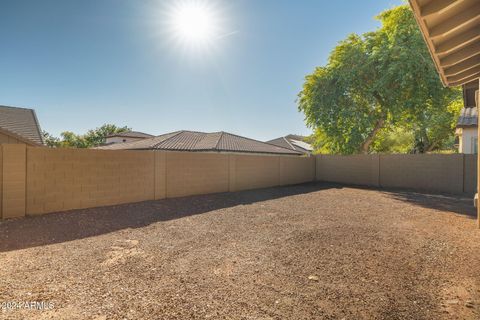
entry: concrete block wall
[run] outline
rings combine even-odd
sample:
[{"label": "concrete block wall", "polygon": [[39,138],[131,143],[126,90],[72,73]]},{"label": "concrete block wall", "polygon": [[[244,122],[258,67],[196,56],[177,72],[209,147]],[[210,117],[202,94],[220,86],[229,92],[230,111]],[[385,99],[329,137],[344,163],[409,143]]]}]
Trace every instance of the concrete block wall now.
[{"label": "concrete block wall", "polygon": [[165,152],[154,152],[154,184],[155,182],[154,189],[154,199],[157,200],[161,199],[166,198],[167,185],[166,184],[166,154]]},{"label": "concrete block wall", "polygon": [[380,162],[379,155],[354,155],[348,156],[326,155],[318,155],[316,165],[316,175],[317,180],[322,181],[336,182],[340,183],[373,186],[379,186],[379,170]]},{"label": "concrete block wall", "polygon": [[464,186],[463,190],[465,193],[473,195],[477,192],[477,156],[472,154],[465,154],[464,157]]},{"label": "concrete block wall", "polygon": [[0,145],[0,218],[10,218],[76,209],[192,195],[243,190],[313,181],[315,177],[315,157],[306,158],[287,156],[250,155],[180,152],[140,151],[117,151],[78,149],[54,149],[34,147],[17,144]]},{"label": "concrete block wall", "polygon": [[168,152],[166,155],[166,194],[167,198],[174,197],[223,192],[229,191],[229,162],[228,155],[224,154],[185,152]]},{"label": "concrete block wall", "polygon": [[9,135],[8,135],[1,133],[0,134],[0,144],[24,144],[23,142]]},{"label": "concrete block wall", "polygon": [[31,215],[82,208],[142,201],[154,198],[154,153],[150,151],[131,152],[125,151],[115,152],[95,150],[31,148],[27,148],[26,174],[26,214]]},{"label": "concrete block wall", "polygon": [[316,180],[321,181],[336,182],[340,183],[381,187],[412,189],[423,192],[473,195],[476,191],[476,180],[477,172],[475,155],[453,154],[429,154],[415,155],[400,154],[396,155],[358,155],[348,156],[320,155],[316,156]]},{"label": "concrete block wall", "polygon": [[280,185],[298,184],[315,180],[316,172],[316,164],[315,157],[280,157]]},{"label": "concrete block wall", "polygon": [[20,217],[25,214],[25,188],[26,170],[25,166],[26,162],[26,145],[22,144],[6,144],[2,146],[2,194],[2,218],[11,218]]},{"label": "concrete block wall", "polygon": [[251,189],[271,187],[280,185],[280,157],[276,156],[237,155],[235,156],[235,167],[232,172],[235,177],[235,184],[232,185],[232,191],[237,191]]},{"label": "concrete block wall", "polygon": [[380,186],[385,187],[415,189],[421,191],[459,194],[463,193],[464,166],[462,154],[453,154],[449,155],[439,154],[415,154],[407,155],[404,154],[400,155],[384,155],[380,156]]}]

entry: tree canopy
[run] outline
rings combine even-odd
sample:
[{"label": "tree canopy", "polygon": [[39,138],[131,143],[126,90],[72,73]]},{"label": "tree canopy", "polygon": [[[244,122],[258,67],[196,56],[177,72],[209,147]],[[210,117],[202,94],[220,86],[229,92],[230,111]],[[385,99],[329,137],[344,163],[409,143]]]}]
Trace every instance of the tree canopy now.
[{"label": "tree canopy", "polygon": [[302,91],[298,95],[298,109],[305,114],[306,125],[314,129],[315,135],[314,144],[320,152],[345,154],[364,153],[380,150],[386,146],[378,141],[379,137],[385,138],[388,134],[401,132],[404,144],[406,136],[411,135],[411,149],[417,148],[420,152],[442,148],[453,132],[452,125],[460,110],[461,92],[457,89],[443,88],[432,60],[410,8],[403,5],[383,12],[377,18],[381,23],[381,27],[376,30],[362,35],[352,34],[342,41],[333,49],[325,66],[317,67],[313,73],[306,76]]},{"label": "tree canopy", "polygon": [[100,127],[90,130],[85,134],[79,135],[69,131],[65,131],[60,134],[61,138],[55,137],[46,132],[43,133],[45,142],[48,146],[53,147],[63,147],[82,148],[86,148],[95,147],[105,143],[107,136],[111,134],[130,131],[132,130],[126,126],[122,127],[119,127],[113,124],[105,124]]}]

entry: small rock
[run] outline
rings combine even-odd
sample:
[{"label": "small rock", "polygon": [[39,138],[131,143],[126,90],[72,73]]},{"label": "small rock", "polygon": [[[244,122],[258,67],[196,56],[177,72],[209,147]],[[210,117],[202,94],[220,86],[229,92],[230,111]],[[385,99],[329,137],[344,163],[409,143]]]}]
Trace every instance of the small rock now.
[{"label": "small rock", "polygon": [[319,277],[314,275],[311,275],[307,278],[310,280],[315,281],[319,281]]},{"label": "small rock", "polygon": [[470,300],[467,300],[465,304],[465,306],[469,308],[473,308],[474,306],[474,302]]},{"label": "small rock", "polygon": [[459,302],[459,300],[457,299],[450,299],[452,300],[447,300],[445,303],[449,305],[458,304]]}]

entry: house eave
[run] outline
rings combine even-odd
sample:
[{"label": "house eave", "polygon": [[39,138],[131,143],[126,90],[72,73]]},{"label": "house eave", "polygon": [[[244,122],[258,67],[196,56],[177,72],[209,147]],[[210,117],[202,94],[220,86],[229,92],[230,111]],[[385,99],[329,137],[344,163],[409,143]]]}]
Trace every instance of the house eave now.
[{"label": "house eave", "polygon": [[410,5],[433,60],[443,85],[449,87],[462,85],[477,79],[480,77],[480,31],[480,1],[476,0],[435,0],[431,1],[417,0],[409,0]]}]

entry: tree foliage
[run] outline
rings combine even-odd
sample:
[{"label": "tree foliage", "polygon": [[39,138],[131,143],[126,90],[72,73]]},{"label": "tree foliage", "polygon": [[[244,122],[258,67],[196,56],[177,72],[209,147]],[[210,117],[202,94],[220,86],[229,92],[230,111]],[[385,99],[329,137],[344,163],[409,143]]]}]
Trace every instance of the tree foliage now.
[{"label": "tree foliage", "polygon": [[43,133],[44,139],[46,144],[51,147],[78,148],[86,148],[95,147],[105,143],[107,136],[111,134],[130,131],[132,130],[126,126],[122,127],[119,127],[113,124],[105,124],[100,127],[90,130],[86,134],[80,135],[76,134],[70,131],[65,131],[60,134],[61,138],[55,137],[46,132]]},{"label": "tree foliage", "polygon": [[383,12],[377,17],[383,25],[375,31],[360,35],[352,34],[338,44],[331,53],[325,66],[317,67],[314,72],[306,77],[302,90],[299,94],[298,107],[305,114],[306,124],[314,130],[316,139],[314,145],[322,152],[348,154],[374,151],[375,141],[381,132],[385,135],[390,129],[392,133],[400,128],[413,134],[412,149],[416,141],[422,141],[424,151],[441,147],[444,140],[452,134],[451,127],[452,118],[457,115],[446,107],[460,100],[460,91],[443,87],[410,8],[404,5]]}]

